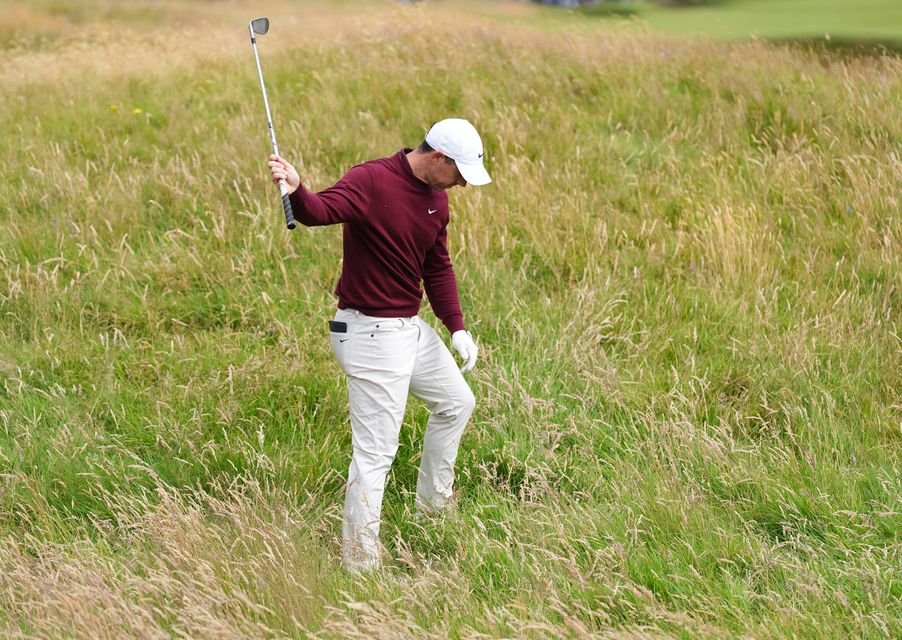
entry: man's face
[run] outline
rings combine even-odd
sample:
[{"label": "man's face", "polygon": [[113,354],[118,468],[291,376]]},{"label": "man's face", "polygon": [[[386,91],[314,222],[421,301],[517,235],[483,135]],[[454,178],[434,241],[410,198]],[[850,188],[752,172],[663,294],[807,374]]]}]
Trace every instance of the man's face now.
[{"label": "man's face", "polygon": [[454,161],[440,152],[433,152],[431,163],[432,174],[430,177],[430,186],[437,190],[443,191],[456,186],[466,187],[467,183],[460,173]]}]

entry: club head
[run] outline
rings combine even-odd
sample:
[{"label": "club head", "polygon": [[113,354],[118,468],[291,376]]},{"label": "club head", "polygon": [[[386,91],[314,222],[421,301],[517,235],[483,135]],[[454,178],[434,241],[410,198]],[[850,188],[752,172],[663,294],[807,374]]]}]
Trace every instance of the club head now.
[{"label": "club head", "polygon": [[267,33],[269,28],[269,19],[266,17],[259,17],[250,21],[250,25],[253,32],[260,35],[263,35]]}]

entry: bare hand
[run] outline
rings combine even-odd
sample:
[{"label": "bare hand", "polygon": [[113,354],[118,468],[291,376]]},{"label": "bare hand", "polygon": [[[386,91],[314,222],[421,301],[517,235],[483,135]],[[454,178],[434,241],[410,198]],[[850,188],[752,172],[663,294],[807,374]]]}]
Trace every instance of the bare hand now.
[{"label": "bare hand", "polygon": [[300,184],[299,175],[293,166],[284,159],[279,156],[271,154],[268,164],[270,169],[273,182],[277,185],[280,180],[285,180],[288,185],[288,192],[292,193],[297,190]]}]

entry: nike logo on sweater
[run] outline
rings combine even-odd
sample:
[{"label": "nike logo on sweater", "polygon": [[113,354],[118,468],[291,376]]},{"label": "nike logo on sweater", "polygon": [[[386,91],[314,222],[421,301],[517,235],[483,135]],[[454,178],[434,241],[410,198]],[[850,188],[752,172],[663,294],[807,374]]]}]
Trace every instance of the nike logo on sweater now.
[{"label": "nike logo on sweater", "polygon": [[437,213],[437,209],[428,209],[427,211],[430,215],[435,213],[436,211]]}]

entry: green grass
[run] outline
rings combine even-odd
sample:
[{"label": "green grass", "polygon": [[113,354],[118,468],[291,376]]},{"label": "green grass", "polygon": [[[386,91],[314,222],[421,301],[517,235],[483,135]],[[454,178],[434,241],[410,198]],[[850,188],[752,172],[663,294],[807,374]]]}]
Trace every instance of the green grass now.
[{"label": "green grass", "polygon": [[[449,7],[366,4],[351,16],[346,5],[225,3],[212,15],[205,3],[169,2],[147,6],[49,2],[0,7],[28,27],[0,49],[0,212],[0,615],[5,637],[483,637],[870,638],[902,635],[900,422],[902,290],[901,62],[891,57],[845,59],[769,45],[668,38],[569,15],[548,30],[531,23],[542,10],[517,4]],[[261,53],[281,148],[312,188],[326,187],[354,163],[418,142],[429,123],[447,114],[471,117],[485,136],[492,186],[452,191],[451,244],[467,322],[482,350],[470,382],[479,402],[457,458],[458,512],[421,524],[410,516],[426,409],[411,401],[383,505],[386,572],[355,582],[339,569],[342,493],[351,451],[344,382],[329,350],[326,327],[341,255],[339,228],[284,230],[277,195],[266,177],[267,139],[245,20],[262,12],[274,19]],[[179,16],[181,27],[159,30],[159,16]]]},{"label": "green grass", "polygon": [[750,36],[772,39],[788,39],[832,36],[858,40],[902,40],[902,5],[894,0],[863,0],[851,2],[847,0],[727,0],[688,7],[672,7],[650,2],[631,2],[626,4],[609,1],[600,5],[590,6],[583,11],[588,15],[601,14],[615,8],[646,23],[654,30],[669,34],[698,35],[732,39]]}]

